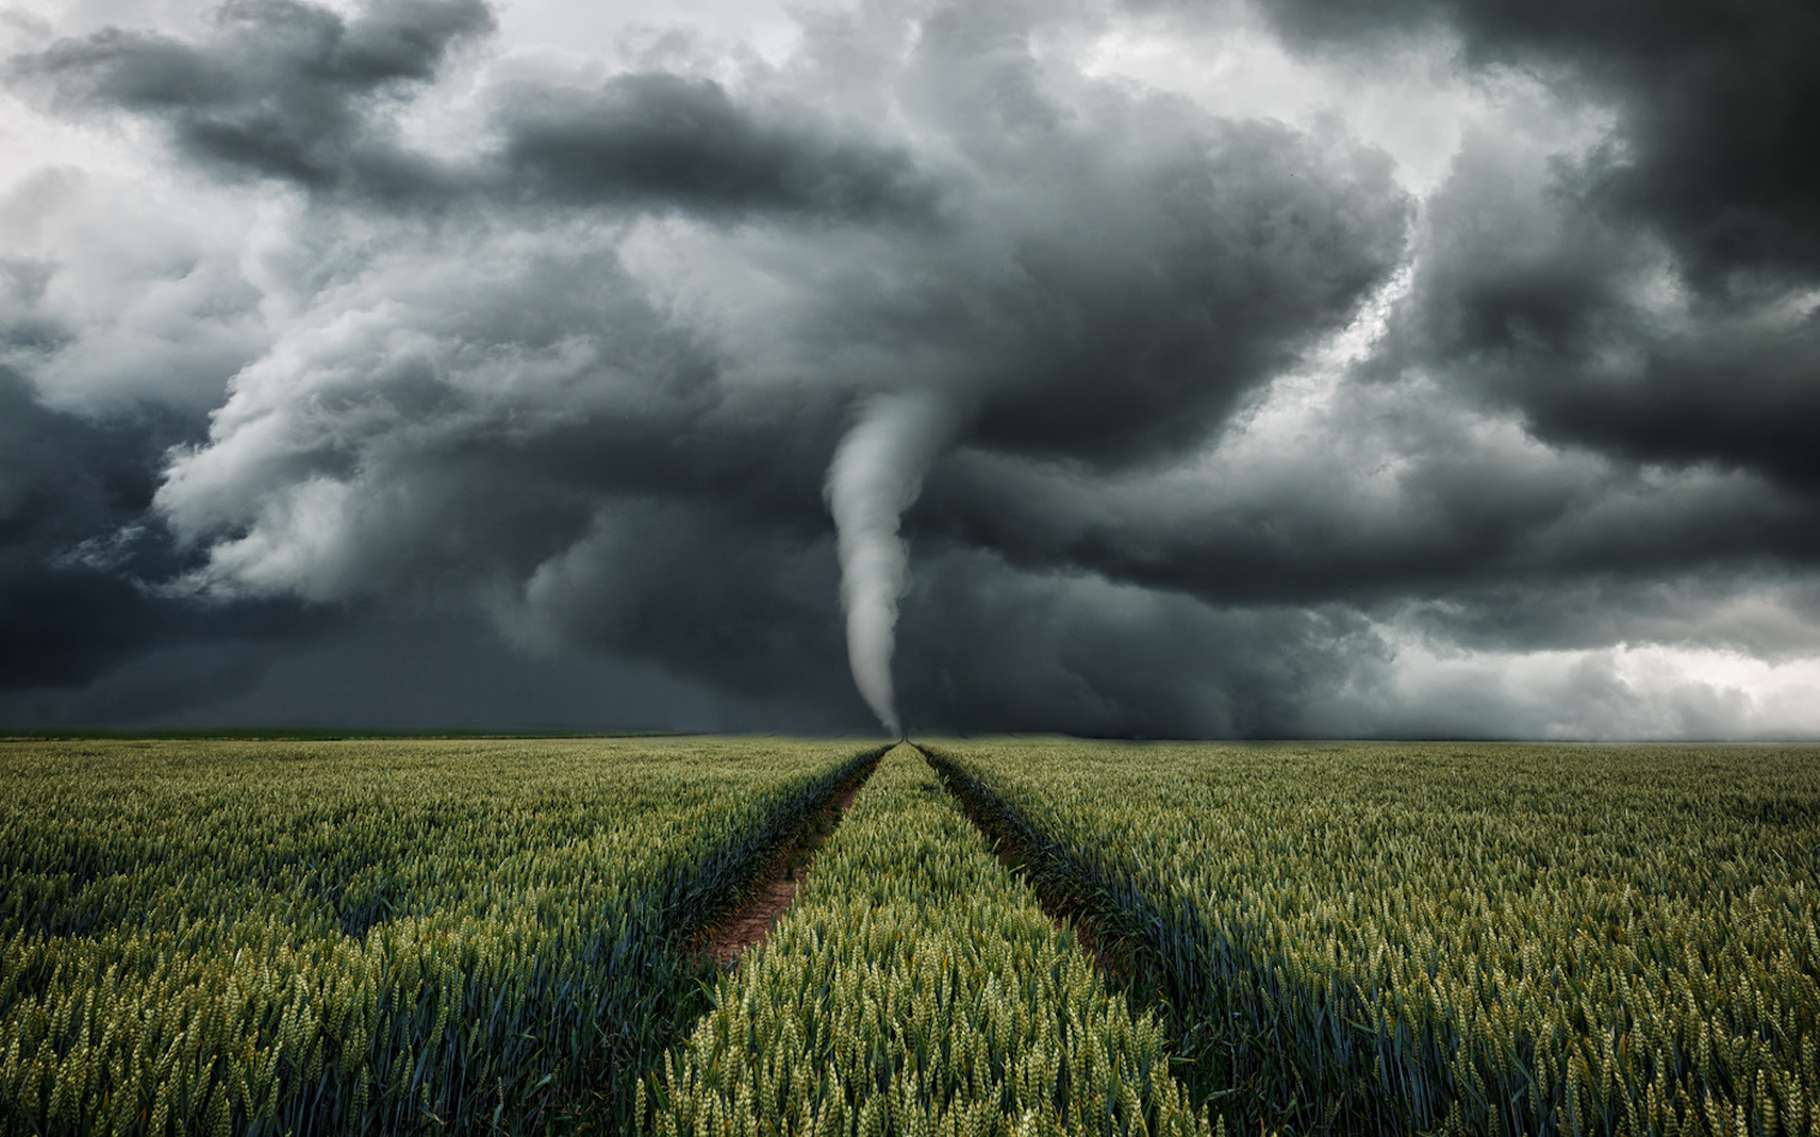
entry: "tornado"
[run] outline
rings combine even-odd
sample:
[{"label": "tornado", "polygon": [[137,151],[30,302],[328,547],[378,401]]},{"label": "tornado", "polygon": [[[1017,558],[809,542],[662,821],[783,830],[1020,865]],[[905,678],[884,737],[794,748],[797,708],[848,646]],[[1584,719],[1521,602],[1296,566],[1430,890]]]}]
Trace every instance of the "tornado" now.
[{"label": "tornado", "polygon": [[936,392],[914,391],[877,395],[863,404],[856,422],[837,447],[828,472],[825,495],[837,529],[849,662],[857,687],[884,727],[895,737],[903,735],[895,700],[892,666],[898,605],[909,585],[908,548],[899,533],[903,514],[919,495],[927,470],[952,440],[957,425],[955,412]]}]

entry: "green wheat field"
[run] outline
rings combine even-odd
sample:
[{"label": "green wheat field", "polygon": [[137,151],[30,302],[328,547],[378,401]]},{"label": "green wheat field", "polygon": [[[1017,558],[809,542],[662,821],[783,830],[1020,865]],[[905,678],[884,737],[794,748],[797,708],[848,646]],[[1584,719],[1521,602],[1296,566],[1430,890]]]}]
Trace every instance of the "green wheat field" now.
[{"label": "green wheat field", "polygon": [[[697,737],[601,739],[16,740],[0,742],[0,1126],[5,1134],[389,1134],[393,1133],[920,1134],[1820,1134],[1820,748],[1407,744],[1124,744],[1036,738],[925,741],[882,749],[861,742]],[[781,858],[858,778],[859,793],[792,879],[801,884],[767,935],[722,968],[702,948],[704,936],[766,886]]]}]

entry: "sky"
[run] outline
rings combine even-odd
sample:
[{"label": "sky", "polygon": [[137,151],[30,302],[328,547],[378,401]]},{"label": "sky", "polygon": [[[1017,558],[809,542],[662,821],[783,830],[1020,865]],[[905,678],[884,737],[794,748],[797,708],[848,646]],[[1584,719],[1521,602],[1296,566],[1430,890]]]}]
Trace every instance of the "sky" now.
[{"label": "sky", "polygon": [[1519,0],[1205,0],[856,0],[575,3],[488,0],[33,0],[0,8],[0,647],[0,726],[299,726],[856,731],[1049,731],[1136,737],[1786,738],[1820,736],[1820,147],[1820,9],[1807,0],[1537,4]]}]

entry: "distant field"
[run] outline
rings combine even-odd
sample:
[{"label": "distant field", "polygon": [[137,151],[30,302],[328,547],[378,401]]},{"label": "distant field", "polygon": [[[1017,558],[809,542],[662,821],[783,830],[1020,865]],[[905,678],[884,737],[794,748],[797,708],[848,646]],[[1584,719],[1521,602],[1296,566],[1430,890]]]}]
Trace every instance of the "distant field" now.
[{"label": "distant field", "polygon": [[[1424,745],[1121,745],[1046,739],[947,741],[878,754],[855,743],[699,737],[501,740],[22,740],[0,746],[0,1133],[660,1132],[665,1133],[1241,1133],[1820,1134],[1820,749]],[[772,931],[716,979],[703,934],[781,871],[806,881]],[[831,810],[838,785],[869,774],[850,810],[806,864],[777,854]]]}]

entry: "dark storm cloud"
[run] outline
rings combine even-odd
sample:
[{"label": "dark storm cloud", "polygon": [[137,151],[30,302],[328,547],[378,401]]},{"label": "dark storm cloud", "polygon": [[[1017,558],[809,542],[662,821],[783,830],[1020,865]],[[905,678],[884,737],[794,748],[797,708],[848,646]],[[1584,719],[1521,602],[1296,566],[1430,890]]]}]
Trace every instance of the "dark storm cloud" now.
[{"label": "dark storm cloud", "polygon": [[1801,326],[1735,334],[1722,329],[1683,343],[1642,343],[1642,375],[1629,381],[1586,376],[1587,369],[1568,359],[1516,392],[1516,397],[1540,432],[1651,462],[1713,462],[1759,470],[1811,494],[1820,489],[1820,458],[1814,451],[1812,431],[1805,427],[1820,410],[1813,377],[1820,360],[1820,337],[1810,315]]},{"label": "dark storm cloud", "polygon": [[912,361],[979,423],[968,436],[991,447],[1112,465],[1142,463],[1202,440],[1243,394],[1294,361],[1298,353],[1339,326],[1402,256],[1409,205],[1382,154],[1340,138],[1315,138],[1272,123],[1223,121],[1179,99],[1057,80],[1028,50],[1010,10],[982,6],[941,10],[923,25],[908,79],[908,95],[970,159],[980,195],[974,215],[952,243],[899,248],[894,269],[868,264],[829,280],[833,334]]},{"label": "dark storm cloud", "polygon": [[1458,157],[1450,179],[1429,203],[1419,268],[1413,287],[1372,370],[1381,375],[1415,368],[1443,378],[1453,388],[1520,411],[1536,435],[1638,464],[1706,465],[1755,473],[1811,498],[1820,490],[1820,467],[1810,425],[1820,408],[1820,312],[1814,305],[1820,274],[1800,283],[1765,284],[1715,297],[1697,291],[1687,275],[1687,257],[1616,225],[1561,183],[1526,177],[1492,139],[1476,139]]},{"label": "dark storm cloud", "polygon": [[[914,18],[868,10],[817,17],[789,61],[696,73],[639,65],[600,80],[500,80],[483,66],[460,101],[438,87],[463,49],[480,54],[494,17],[480,5],[420,2],[339,15],[307,4],[232,5],[199,40],[111,30],[14,59],[14,85],[72,113],[123,111],[163,126],[177,161],[234,188],[255,177],[302,187],[244,248],[147,252],[122,271],[122,297],[156,296],[126,331],[78,305],[113,259],[70,247],[9,262],[3,352],[16,444],[0,454],[9,637],[0,716],[171,720],[451,721],[446,695],[494,676],[462,705],[495,724],[867,727],[849,674],[824,479],[842,436],[882,405],[933,407],[904,451],[930,463],[926,492],[904,520],[916,552],[894,666],[909,726],[1146,735],[1726,733],[1774,723],[1710,684],[1639,688],[1610,653],[1627,644],[1730,649],[1781,661],[1819,652],[1820,481],[1806,437],[1815,406],[1814,203],[1774,98],[1798,110],[1813,94],[1775,34],[1806,36],[1805,16],[1773,7],[1702,21],[1679,9],[1626,37],[1558,10],[1412,4],[1372,20],[1330,6],[1272,9],[1292,44],[1353,49],[1388,33],[1455,36],[1468,69],[1531,68],[1558,80],[1555,98],[1613,110],[1607,146],[1558,154],[1516,132],[1476,132],[1419,211],[1389,157],[1341,131],[1251,119],[1093,73],[1047,37],[1079,16],[1011,5],[944,5]],[[437,151],[401,125],[410,104],[471,116],[463,154]],[[1359,362],[1321,353],[1377,297],[1386,331]],[[1496,661],[1551,651],[1592,653],[1543,674]],[[616,690],[593,707],[564,665]],[[1749,105],[1764,113],[1723,139],[1716,124]],[[97,354],[157,364],[96,374]],[[417,668],[394,645],[408,640],[438,654]],[[395,709],[333,676],[396,692]]]},{"label": "dark storm cloud", "polygon": [[[242,644],[254,656],[276,643],[298,643],[339,621],[333,613],[304,613],[296,603],[278,598],[232,609],[157,594],[142,582],[166,579],[185,565],[151,506],[168,448],[206,433],[192,392],[215,372],[215,398],[238,337],[230,329],[240,315],[244,295],[187,251],[159,247],[166,235],[148,225],[138,246],[130,239],[93,264],[70,265],[30,258],[0,259],[0,683],[0,726],[49,721],[67,691],[80,689],[149,654],[170,648],[217,649]],[[232,673],[149,676],[140,684],[170,711],[217,699],[258,670],[244,660]],[[111,216],[105,196],[92,201],[80,179],[57,175],[27,183],[24,198],[53,197],[77,211]],[[75,406],[47,407],[24,372],[33,370]],[[84,308],[90,299],[131,294],[134,300],[98,320]],[[138,704],[127,698],[92,707],[85,721],[101,722]]]},{"label": "dark storm cloud", "polygon": [[154,645],[87,686],[0,690],[0,727],[215,729],[313,728],[331,730],[473,730],[485,732],[599,730],[768,730],[831,731],[843,723],[824,706],[767,699],[759,704],[664,674],[654,667],[585,649],[530,653],[503,648],[495,631],[455,612],[408,613],[390,606],[369,608],[324,634],[294,637],[283,642],[231,639],[184,641]]},{"label": "dark storm cloud", "polygon": [[0,580],[0,621],[8,631],[0,645],[0,687],[82,682],[170,628],[161,627],[155,605],[146,602],[132,585],[113,573],[72,558],[58,566],[51,558],[134,518],[150,503],[156,458],[135,431],[95,427],[40,407],[19,375],[0,366]]},{"label": "dark storm cloud", "polygon": [[199,43],[114,28],[12,60],[16,86],[43,92],[64,106],[119,110],[164,124],[179,152],[230,175],[272,178],[322,193],[351,193],[396,207],[487,203],[632,206],[658,210],[801,213],[829,219],[873,216],[922,217],[936,208],[936,187],[900,148],[877,145],[792,106],[741,106],[714,80],[658,72],[618,74],[595,89],[519,80],[491,92],[490,145],[479,154],[439,159],[401,137],[395,114],[427,85],[456,46],[493,28],[493,12],[480,0],[385,0],[352,19],[299,0],[247,0],[221,8],[213,37]]},{"label": "dark storm cloud", "polygon": [[784,707],[803,702],[840,723],[863,724],[863,711],[847,680],[838,610],[825,599],[838,591],[838,567],[826,538],[806,541],[712,502],[624,497],[604,503],[580,540],[539,566],[524,584],[508,617],[517,633],[536,647],[590,641],[654,663],[676,675],[710,679],[718,689]]},{"label": "dark storm cloud", "polygon": [[55,98],[72,107],[116,108],[163,122],[181,153],[230,175],[275,176],[316,189],[344,188],[383,197],[419,193],[439,177],[431,165],[400,147],[386,112],[410,87],[429,81],[455,43],[492,28],[492,11],[480,0],[387,0],[350,21],[321,6],[289,0],[238,0],[219,9],[215,38],[203,45],[186,42],[155,33],[110,29],[79,40],[61,40],[41,53],[12,60],[17,81],[48,87]]},{"label": "dark storm cloud", "polygon": [[[912,729],[1059,731],[1085,735],[1139,737],[1284,736],[1331,733],[1314,700],[1345,686],[1351,674],[1384,660],[1385,647],[1360,615],[1340,609],[1211,608],[1185,597],[1118,585],[1088,574],[1020,574],[990,555],[969,551],[926,557],[906,607],[899,665]],[[955,628],[989,629],[989,635],[955,635]]]},{"label": "dark storm cloud", "polygon": [[1579,338],[1518,362],[1520,374],[1498,376],[1498,383],[1544,435],[1628,456],[1640,462],[1716,462],[1753,468],[1810,492],[1820,491],[1820,454],[1812,426],[1820,417],[1820,317],[1811,312],[1784,326],[1751,326],[1755,321],[1732,315],[1695,330],[1652,334],[1644,329],[1618,339],[1617,349],[1635,352],[1635,360],[1618,375],[1603,374],[1586,359],[1606,345],[1602,331],[1589,329],[1590,343]]},{"label": "dark storm cloud", "polygon": [[833,218],[928,214],[935,206],[935,188],[904,151],[839,136],[785,113],[767,115],[737,104],[719,82],[659,72],[616,75],[595,91],[522,84],[503,91],[496,124],[504,143],[491,165],[505,196],[579,203],[621,203],[684,211],[773,210]]},{"label": "dark storm cloud", "polygon": [[[1142,480],[1101,490],[1048,470],[963,461],[937,478],[918,525],[929,537],[997,549],[1014,562],[1034,569],[1073,564],[1133,583],[1191,593],[1218,603],[1294,604],[1341,600],[1370,605],[1414,592],[1443,594],[1517,580],[1544,581],[1597,577],[1654,578],[1721,564],[1742,572],[1768,564],[1820,561],[1813,504],[1744,480],[1717,478],[1655,484],[1633,475],[1433,461],[1422,463],[1368,496],[1358,495],[1342,470],[1307,461],[1277,485],[1262,477],[1224,493],[1198,481]],[[1318,494],[1322,504],[1300,504]]]},{"label": "dark storm cloud", "polygon": [[1820,116],[1820,72],[1812,64],[1820,45],[1820,8],[1801,0],[1727,4],[1696,0],[1633,0],[1596,4],[1527,3],[1522,0],[1410,0],[1387,4],[1335,4],[1314,0],[1274,1],[1257,7],[1294,41],[1323,46],[1373,46],[1395,33],[1440,29],[1457,35],[1469,65],[1541,68],[1552,77],[1582,84],[1591,96],[1615,102],[1623,117],[1620,135],[1581,171],[1594,202],[1652,227],[1683,253],[1693,280],[1710,285],[1736,269],[1811,274],[1820,271],[1820,155],[1811,144],[1812,123]]},{"label": "dark storm cloud", "polygon": [[1695,2],[1560,5],[1439,0],[1372,7],[1294,3],[1259,6],[1297,44],[1325,49],[1374,49],[1391,35],[1437,31],[1457,37],[1467,67],[1528,69],[1616,113],[1611,134],[1588,154],[1556,157],[1546,186],[1514,167],[1495,139],[1475,139],[1458,158],[1450,182],[1430,205],[1425,256],[1394,364],[1434,368],[1519,410],[1540,436],[1645,463],[1708,464],[1755,471],[1811,493],[1820,488],[1820,462],[1810,426],[1820,409],[1820,315],[1811,303],[1820,284],[1820,155],[1809,139],[1820,112],[1820,8],[1798,1],[1726,6]]},{"label": "dark storm cloud", "polygon": [[[162,516],[208,560],[191,579],[209,592],[347,601],[404,593],[475,593],[508,634],[534,646],[586,642],[740,694],[850,708],[821,485],[828,458],[855,405],[877,390],[933,390],[954,401],[976,445],[1103,466],[1144,465],[1200,441],[1239,400],[1344,320],[1402,255],[1409,205],[1382,156],[1345,139],[1211,117],[1187,103],[1054,74],[988,16],[948,13],[928,24],[896,83],[921,124],[948,141],[915,179],[891,141],[855,150],[800,132],[767,133],[718,86],[640,73],[607,83],[604,95],[542,107],[554,131],[508,97],[506,138],[553,140],[507,152],[522,171],[595,153],[543,196],[628,194],[627,207],[695,217],[714,272],[761,266],[756,314],[713,336],[657,304],[621,262],[617,231],[578,220],[519,233],[508,217],[479,221],[463,235],[396,228],[383,250],[355,247],[345,279],[274,351],[239,373],[202,446],[176,454],[157,497]],[[720,231],[721,213],[749,202],[841,221],[868,210],[882,225]],[[1275,710],[1167,717],[1168,731],[1285,722]],[[1187,671],[1170,698],[1185,707],[1210,672]],[[908,207],[940,199],[940,208],[914,227],[892,224]],[[1102,732],[1135,720],[1135,711],[1080,722]],[[951,702],[957,720],[987,721]]]},{"label": "dark storm cloud", "polygon": [[[303,619],[292,602],[266,602],[232,611],[156,596],[136,584],[134,577],[167,575],[177,564],[148,514],[162,451],[183,429],[181,420],[168,415],[135,415],[98,423],[41,407],[16,372],[0,365],[0,629],[0,691],[32,691],[83,685],[144,652],[175,643],[286,638],[332,619],[318,614]],[[213,696],[226,688],[190,689],[172,705]]]}]

